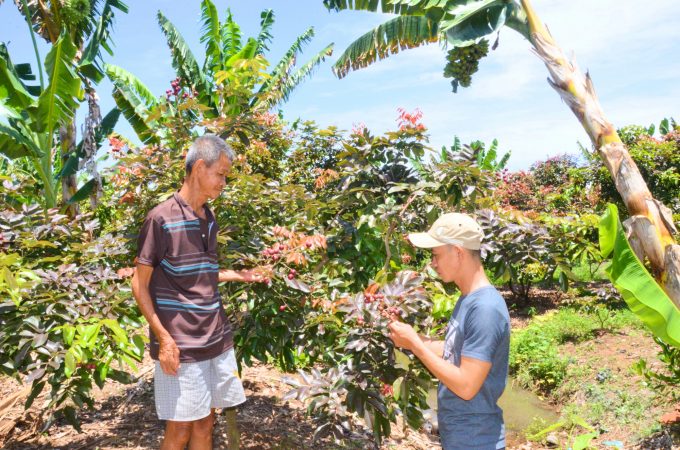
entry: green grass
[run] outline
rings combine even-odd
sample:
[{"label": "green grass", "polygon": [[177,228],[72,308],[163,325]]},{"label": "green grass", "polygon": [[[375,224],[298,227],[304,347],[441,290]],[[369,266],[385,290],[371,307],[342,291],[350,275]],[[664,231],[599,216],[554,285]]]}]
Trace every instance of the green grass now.
[{"label": "green grass", "polygon": [[608,266],[609,262],[605,262],[598,267],[597,264],[590,264],[576,265],[571,268],[572,272],[578,277],[581,282],[602,281],[607,281],[608,279],[604,271],[604,269]]},{"label": "green grass", "polygon": [[649,412],[654,403],[654,397],[650,392],[641,390],[627,391],[611,385],[602,385],[591,383],[584,383],[580,390],[584,393],[585,401],[570,404],[565,407],[563,414],[574,414],[579,416],[589,423],[614,425],[635,431],[636,437],[642,437],[651,434],[660,428],[656,417]]},{"label": "green grass", "polygon": [[604,327],[613,331],[622,330],[639,330],[644,328],[642,322],[628,309],[609,310],[605,309],[589,312],[573,307],[563,307],[555,312],[535,318],[526,328],[512,332],[510,351],[510,371],[522,387],[529,388],[562,397],[578,390],[578,381],[587,376],[589,368],[573,365],[571,360],[561,355],[558,347],[568,342],[580,343],[592,339],[594,330]]}]

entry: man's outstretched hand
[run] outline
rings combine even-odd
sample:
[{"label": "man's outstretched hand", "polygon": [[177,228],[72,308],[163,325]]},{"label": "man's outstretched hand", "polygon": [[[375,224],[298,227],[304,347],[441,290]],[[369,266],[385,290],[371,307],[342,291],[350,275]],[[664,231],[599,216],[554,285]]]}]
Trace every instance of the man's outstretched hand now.
[{"label": "man's outstretched hand", "polygon": [[396,316],[390,316],[391,322],[389,326],[390,331],[389,336],[396,346],[408,350],[414,350],[415,344],[422,342],[415,330],[408,324],[398,321]]},{"label": "man's outstretched hand", "polygon": [[268,265],[269,266],[261,266],[246,270],[236,271],[225,269],[219,270],[218,281],[221,282],[251,282],[268,283],[271,277],[272,270],[272,266]]},{"label": "man's outstretched hand", "polygon": [[244,270],[240,272],[242,274],[244,282],[263,282],[271,277],[272,266],[260,266],[262,267],[257,267],[248,270]]}]

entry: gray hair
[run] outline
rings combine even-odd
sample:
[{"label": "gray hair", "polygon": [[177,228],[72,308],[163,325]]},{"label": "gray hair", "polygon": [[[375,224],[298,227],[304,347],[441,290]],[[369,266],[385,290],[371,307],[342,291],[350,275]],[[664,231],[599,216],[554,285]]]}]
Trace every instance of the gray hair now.
[{"label": "gray hair", "polygon": [[187,176],[189,176],[194,165],[198,160],[203,159],[208,168],[220,160],[220,154],[224,154],[232,163],[235,158],[235,151],[221,138],[214,135],[205,135],[195,140],[189,150],[186,157],[186,163],[185,167]]}]

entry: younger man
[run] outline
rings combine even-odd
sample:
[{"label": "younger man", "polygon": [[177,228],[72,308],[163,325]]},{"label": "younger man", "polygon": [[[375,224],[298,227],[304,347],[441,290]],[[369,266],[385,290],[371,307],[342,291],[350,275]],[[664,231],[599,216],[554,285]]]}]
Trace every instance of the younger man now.
[{"label": "younger man", "polygon": [[455,306],[443,341],[418,335],[412,327],[393,318],[390,335],[396,346],[412,351],[439,380],[438,397],[438,420],[443,450],[497,450],[505,448],[505,429],[502,411],[496,403],[505,388],[508,375],[510,320],[505,301],[487,279],[482,264],[480,250],[483,233],[476,221],[467,215],[453,213],[441,216],[427,233],[410,234],[410,240],[416,247],[432,249],[432,266],[444,282],[454,282],[462,293]]}]

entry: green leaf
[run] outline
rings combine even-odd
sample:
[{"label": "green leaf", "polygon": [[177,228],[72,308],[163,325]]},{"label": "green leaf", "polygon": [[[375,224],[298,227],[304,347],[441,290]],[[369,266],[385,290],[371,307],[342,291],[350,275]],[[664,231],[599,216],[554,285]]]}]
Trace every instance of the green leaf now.
[{"label": "green leaf", "polygon": [[127,14],[128,10],[128,6],[118,0],[107,0],[103,9],[91,38],[87,45],[83,51],[79,64],[79,71],[84,75],[97,83],[103,79],[104,75],[101,69],[102,58],[101,49],[105,49],[109,55],[114,56],[109,44],[110,40],[110,29],[114,22],[114,14],[112,8],[116,8]]},{"label": "green leaf", "polygon": [[571,415],[570,418],[573,423],[582,427],[594,433],[595,433],[595,430],[589,425],[579,416],[575,415]]},{"label": "green leaf", "polygon": [[81,432],[81,425],[79,420],[77,416],[76,410],[71,406],[66,406],[63,410],[64,415],[67,421],[79,432]]},{"label": "green leaf", "polygon": [[137,355],[141,357],[143,356],[145,347],[144,340],[142,336],[143,335],[137,334],[133,336],[133,342],[137,351]]},{"label": "green leaf", "polygon": [[661,136],[665,136],[667,134],[671,131],[671,127],[668,119],[664,118],[660,124],[659,128],[660,134]]},{"label": "green leaf", "polygon": [[[35,80],[36,76],[32,73],[32,69],[29,63],[18,64],[14,65],[10,57],[9,52],[5,44],[0,41],[0,60],[4,60],[5,67],[9,74],[11,74],[14,79],[10,81],[13,86],[4,86],[4,89],[13,89],[20,85],[23,88],[21,93],[26,93],[32,96],[39,96],[41,92],[40,86],[30,86],[25,84],[22,80]],[[10,78],[8,76],[0,74],[0,102],[2,102],[5,96],[1,94],[3,87],[3,83],[2,79],[5,78],[4,83]],[[25,98],[21,100],[32,102],[34,101],[29,98]]]},{"label": "green leaf", "polygon": [[569,280],[565,272],[561,271],[560,270],[559,277],[559,282],[560,288],[563,292],[567,292],[569,288]]},{"label": "green leaf", "polygon": [[264,50],[269,51],[269,48],[266,46],[267,42],[272,43],[273,37],[271,34],[271,30],[275,21],[274,13],[272,9],[265,9],[261,14],[261,23],[260,21],[261,30],[259,34],[257,39],[258,47],[258,55],[264,55]]},{"label": "green leaf", "polygon": [[72,342],[75,335],[76,329],[72,326],[67,325],[62,329],[62,333],[65,341],[67,345],[71,345]]},{"label": "green leaf", "polygon": [[26,400],[24,404],[24,409],[27,410],[30,408],[34,401],[37,396],[42,393],[42,391],[46,383],[47,382],[43,381],[33,385],[29,395]]},{"label": "green leaf", "polygon": [[106,373],[107,378],[111,379],[122,384],[130,384],[136,381],[135,377],[125,372],[118,370],[109,367],[107,374]]},{"label": "green leaf", "polygon": [[76,174],[78,170],[79,162],[79,157],[73,153],[67,160],[67,161],[61,168],[54,176],[55,180],[59,180],[66,177]]},{"label": "green leaf", "polygon": [[362,36],[351,44],[339,58],[333,66],[333,70],[338,78],[343,78],[352,70],[358,70],[390,55],[398,53],[400,49],[409,49],[433,42],[437,42],[439,38],[439,25],[426,17],[418,16],[401,16],[387,21]]},{"label": "green leaf", "polygon": [[555,430],[562,428],[565,424],[566,423],[561,422],[552,425],[543,430],[542,430],[534,435],[530,436],[526,436],[531,440],[535,440],[539,438],[543,435]]},{"label": "green leaf", "polygon": [[508,151],[501,159],[501,160],[495,167],[495,171],[500,171],[504,169],[511,155],[511,151]]},{"label": "green leaf", "polygon": [[483,170],[494,170],[494,163],[497,157],[497,153],[498,141],[494,140],[487,153],[482,164],[479,166]]},{"label": "green leaf", "polygon": [[[332,9],[339,11],[346,9],[398,14],[407,14],[420,15],[424,14],[424,8],[420,6],[424,2],[408,0],[404,1],[398,0],[373,0],[369,1],[363,0],[324,0],[323,3],[328,9]],[[438,3],[446,4],[448,2],[440,0],[434,0]],[[436,5],[429,6],[434,2],[430,1],[427,5],[429,8]]]},{"label": "green leaf", "polygon": [[608,277],[621,294],[633,313],[652,331],[654,335],[676,347],[680,348],[680,313],[668,296],[647,271],[630,247],[619,219],[617,206],[610,204],[606,213],[602,216],[599,226],[599,238],[601,255],[605,258],[611,258],[611,263],[605,270]]},{"label": "green leaf", "polygon": [[233,55],[226,61],[225,66],[232,67],[236,61],[243,60],[252,60],[256,56],[257,52],[258,45],[256,40],[252,38],[249,38],[244,47],[237,53]]},{"label": "green leaf", "polygon": [[75,114],[75,110],[83,99],[84,92],[81,88],[81,80],[73,70],[73,64],[77,51],[65,29],[59,39],[52,47],[45,60],[45,68],[49,81],[49,85],[41,94],[38,100],[37,119],[39,126],[36,131],[46,131],[50,134],[62,124],[70,123]]},{"label": "green leaf", "polygon": [[64,358],[65,365],[68,370],[72,373],[75,372],[76,368],[76,363],[74,355],[70,352],[67,352]]},{"label": "green leaf", "polygon": [[7,63],[4,59],[0,58],[0,99],[3,99],[5,104],[11,107],[24,109],[25,110],[34,104],[34,100],[25,88],[23,84],[9,69]]},{"label": "green leaf", "polygon": [[441,30],[446,33],[447,42],[455,46],[466,46],[472,44],[481,38],[489,35],[500,29],[505,23],[508,16],[512,11],[513,6],[504,0],[480,0],[459,7],[450,13],[455,14],[454,19],[441,23]]},{"label": "green leaf", "polygon": [[17,291],[21,288],[20,287],[14,276],[10,270],[5,266],[2,268],[3,276],[4,280],[7,285],[8,288],[13,291]]},{"label": "green leaf", "polygon": [[200,42],[205,45],[206,55],[205,65],[203,66],[214,73],[221,68],[223,62],[222,45],[222,39],[220,29],[220,25],[217,10],[213,2],[209,0],[201,0],[201,17],[202,27],[200,31]]},{"label": "green leaf", "polygon": [[95,179],[91,179],[80,188],[66,203],[71,204],[77,203],[84,200],[88,198],[95,186]]},{"label": "green leaf", "polygon": [[7,46],[4,42],[0,42],[0,59],[4,60],[8,69],[17,79],[26,80],[36,80],[36,76],[32,72],[31,65],[27,63],[18,64],[14,65],[11,60]]},{"label": "green leaf", "polygon": [[398,377],[393,384],[393,394],[395,401],[399,401],[399,400],[401,393],[401,388],[403,381],[403,377]]},{"label": "green leaf", "polygon": [[220,29],[222,44],[222,52],[225,59],[229,59],[232,56],[240,51],[242,47],[242,41],[243,37],[240,28],[237,23],[233,20],[233,16],[229,8],[227,11],[227,18],[222,25]]},{"label": "green leaf", "polygon": [[[95,129],[95,133],[94,140],[97,145],[97,149],[101,148],[102,141],[113,132],[115,127],[120,117],[121,111],[118,107],[114,107],[106,115]],[[83,158],[86,156],[82,149],[83,143],[81,140],[76,148],[76,154],[79,158]]]},{"label": "green leaf", "polygon": [[398,349],[394,349],[395,359],[395,364],[396,366],[401,368],[406,369],[408,368],[411,362],[410,358],[405,354],[399,350]]},{"label": "green leaf", "polygon": [[115,320],[109,319],[106,319],[101,322],[108,327],[113,332],[120,342],[124,342],[127,343],[128,341],[127,333],[125,332]]},{"label": "green leaf", "polygon": [[572,447],[573,450],[582,450],[586,449],[590,446],[590,442],[597,436],[592,433],[577,436],[574,440]]},{"label": "green leaf", "polygon": [[131,89],[129,86],[125,85],[115,86],[112,94],[118,107],[124,116],[128,121],[141,141],[146,144],[158,143],[158,138],[151,133],[151,128],[146,122],[149,113],[143,103]]},{"label": "green leaf", "polygon": [[177,28],[159,11],[157,15],[159,25],[168,39],[168,45],[172,48],[173,60],[173,65],[179,77],[185,79],[190,82],[193,88],[200,87],[203,91],[208,92],[209,88],[204,75],[195,57],[191,51]]},{"label": "green leaf", "polygon": [[236,133],[239,139],[246,147],[249,147],[250,146],[250,142],[248,137],[247,136],[243,131],[239,130],[237,130]]},{"label": "green leaf", "polygon": [[[297,40],[275,67],[271,74],[271,78],[263,83],[260,89],[261,93],[274,91],[281,94],[275,100],[270,102],[270,107],[275,106],[281,102],[287,101],[293,91],[304,81],[305,77],[311,76],[313,70],[329,56],[333,54],[334,44],[328,45],[304,64],[292,74],[289,73],[298,53],[302,51],[301,46],[303,37],[311,31],[310,40],[314,33],[314,29],[311,28]],[[260,101],[256,97],[250,104],[255,104]]]},{"label": "green leaf", "polygon": [[0,97],[0,117],[4,117],[7,119],[22,120],[21,109],[17,109],[9,107]]},{"label": "green leaf", "polygon": [[121,353],[118,355],[131,367],[134,372],[139,372],[133,360],[132,360],[127,356]]},{"label": "green leaf", "polygon": [[124,85],[131,87],[136,94],[142,99],[143,99],[146,107],[150,108],[159,104],[156,98],[149,88],[144,85],[139,79],[129,72],[122,68],[111,64],[105,64],[104,68],[109,79],[117,86]]},{"label": "green leaf", "polygon": [[40,157],[44,154],[32,141],[26,138],[17,130],[2,122],[0,122],[0,153],[10,159],[15,159],[27,156]]}]

